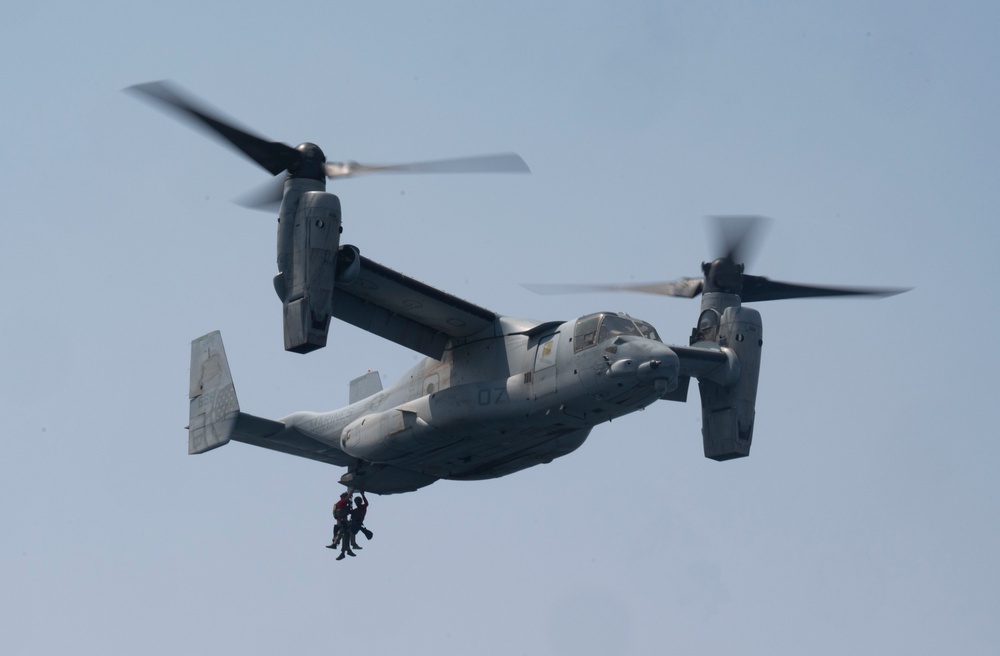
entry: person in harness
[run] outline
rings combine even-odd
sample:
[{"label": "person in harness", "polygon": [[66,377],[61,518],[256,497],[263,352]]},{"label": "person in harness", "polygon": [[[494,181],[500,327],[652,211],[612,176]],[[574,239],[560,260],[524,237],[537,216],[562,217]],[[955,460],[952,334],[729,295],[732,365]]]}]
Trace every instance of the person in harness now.
[{"label": "person in harness", "polygon": [[343,559],[347,555],[353,556],[357,555],[351,550],[350,520],[351,508],[350,492],[345,492],[340,495],[340,499],[336,503],[333,508],[333,514],[335,521],[333,540],[326,548],[336,549],[339,543],[341,547],[341,552],[337,560]]},{"label": "person in harness", "polygon": [[350,545],[355,549],[361,549],[356,540],[356,535],[361,531],[369,541],[374,534],[364,526],[364,521],[369,503],[366,498],[364,491],[362,491],[360,496],[356,496],[354,500],[355,506],[350,515],[349,525],[350,535]]}]

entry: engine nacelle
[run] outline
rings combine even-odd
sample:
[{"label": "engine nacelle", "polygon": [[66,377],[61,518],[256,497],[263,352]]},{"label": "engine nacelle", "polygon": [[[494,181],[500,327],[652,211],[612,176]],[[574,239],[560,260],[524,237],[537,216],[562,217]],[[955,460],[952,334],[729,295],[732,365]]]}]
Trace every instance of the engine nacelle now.
[{"label": "engine nacelle", "polygon": [[703,440],[705,457],[720,461],[748,456],[752,440],[762,344],[762,324],[759,312],[750,308],[734,306],[725,308],[718,324],[718,343],[736,354],[740,369],[739,377],[733,385],[726,386],[704,379],[699,380],[703,419]]},{"label": "engine nacelle", "polygon": [[286,265],[275,278],[275,288],[283,302],[284,337],[286,350],[301,353],[306,353],[325,346],[332,312],[341,225],[341,210],[338,196],[320,191],[307,191],[301,195],[291,226],[284,226],[286,238],[279,248],[287,249],[285,253],[279,253],[279,265]]}]

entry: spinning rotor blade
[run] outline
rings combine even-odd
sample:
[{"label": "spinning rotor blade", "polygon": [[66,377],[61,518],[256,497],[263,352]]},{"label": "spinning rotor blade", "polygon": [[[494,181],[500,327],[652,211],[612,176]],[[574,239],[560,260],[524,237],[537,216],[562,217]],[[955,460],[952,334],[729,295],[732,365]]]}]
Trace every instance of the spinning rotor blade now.
[{"label": "spinning rotor blade", "polygon": [[346,177],[370,173],[530,173],[530,169],[521,157],[514,153],[496,154],[401,164],[377,165],[368,165],[355,162],[328,162],[325,166],[326,174],[329,178]]},{"label": "spinning rotor blade", "polygon": [[594,284],[525,284],[521,286],[532,292],[543,295],[551,295],[602,292],[636,292],[677,297],[692,298],[701,293],[703,285],[703,278],[683,278],[678,280],[667,282],[598,285]]},{"label": "spinning rotor blade", "polygon": [[[323,166],[327,177],[334,179],[352,177],[358,175],[377,173],[405,174],[446,173],[530,173],[530,169],[519,155],[512,153],[497,154],[403,164],[387,165],[368,165],[355,162],[328,162]],[[283,196],[283,179],[277,178],[238,197],[235,202],[246,208],[273,211],[279,207]]]},{"label": "spinning rotor blade", "polygon": [[284,176],[276,176],[276,177],[242,194],[232,201],[245,208],[272,212],[277,212],[280,207],[284,192]]},{"label": "spinning rotor blade", "polygon": [[714,224],[713,228],[716,234],[717,251],[720,258],[727,259],[735,263],[744,263],[752,257],[767,226],[767,218],[759,216],[715,216],[709,218]]},{"label": "spinning rotor blade", "polygon": [[[283,143],[270,141],[236,125],[167,80],[130,86],[125,90],[175,113],[222,138],[273,175],[288,171],[291,176],[321,180],[325,177],[338,178],[374,173],[529,173],[529,168],[521,157],[513,153],[506,153],[401,164],[371,165],[354,162],[326,162],[322,150],[313,144],[305,143],[294,148]],[[279,207],[283,193],[283,180],[279,178],[238,198],[236,202],[247,207],[270,210]]]},{"label": "spinning rotor blade", "polygon": [[[819,286],[773,281],[765,277],[749,275],[743,275],[742,302],[755,302],[813,297],[862,296],[887,297],[909,291],[909,288],[883,288]],[[694,298],[703,292],[704,278],[682,278],[674,281],[654,283],[608,285],[586,284],[523,284],[522,287],[541,295],[552,295],[603,292],[634,292],[677,297]]]},{"label": "spinning rotor blade", "polygon": [[863,296],[886,297],[909,291],[909,288],[836,287],[807,285],[777,281],[773,281],[765,277],[749,275],[743,275],[743,291],[741,295],[742,302],[757,302],[771,300],[780,300],[798,298],[846,296]]},{"label": "spinning rotor blade", "polygon": [[719,216],[710,217],[714,224],[720,256],[716,260],[702,264],[706,278],[682,278],[674,281],[630,284],[542,284],[522,285],[527,289],[544,295],[573,293],[626,291],[678,297],[692,298],[706,292],[723,292],[739,296],[742,302],[754,302],[813,297],[856,296],[886,297],[909,291],[909,288],[883,288],[822,286],[774,281],[767,278],[743,273],[745,260],[755,248],[767,221],[763,216]]},{"label": "spinning rotor blade", "polygon": [[209,111],[191,96],[184,93],[176,86],[166,81],[159,81],[130,86],[124,90],[160,104],[171,111],[179,112],[181,116],[217,134],[273,175],[283,172],[301,161],[303,156],[301,152],[283,143],[269,141],[236,126]]}]

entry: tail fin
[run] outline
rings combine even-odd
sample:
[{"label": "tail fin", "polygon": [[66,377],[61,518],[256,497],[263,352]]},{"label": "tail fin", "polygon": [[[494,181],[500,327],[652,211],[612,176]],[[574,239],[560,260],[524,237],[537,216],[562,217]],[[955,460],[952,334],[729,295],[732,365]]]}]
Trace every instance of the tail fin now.
[{"label": "tail fin", "polygon": [[192,341],[190,383],[189,454],[199,454],[224,445],[229,442],[240,414],[239,406],[220,332],[215,331]]},{"label": "tail fin", "polygon": [[376,371],[369,371],[368,373],[351,381],[349,391],[349,403],[352,404],[367,398],[383,390],[379,373]]}]

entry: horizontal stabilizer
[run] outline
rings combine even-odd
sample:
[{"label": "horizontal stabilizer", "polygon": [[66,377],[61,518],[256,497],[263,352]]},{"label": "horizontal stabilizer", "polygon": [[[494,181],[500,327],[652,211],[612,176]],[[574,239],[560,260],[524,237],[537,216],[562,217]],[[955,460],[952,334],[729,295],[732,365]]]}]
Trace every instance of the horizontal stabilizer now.
[{"label": "horizontal stabilizer", "polygon": [[348,466],[354,461],[339,449],[282,422],[263,418],[241,412],[220,333],[216,331],[194,340],[192,346],[190,394],[189,454],[200,454],[224,445],[232,440],[339,466]]},{"label": "horizontal stabilizer", "polygon": [[350,466],[355,460],[339,449],[293,427],[288,427],[282,423],[241,414],[231,438],[236,441],[337,466]]}]

